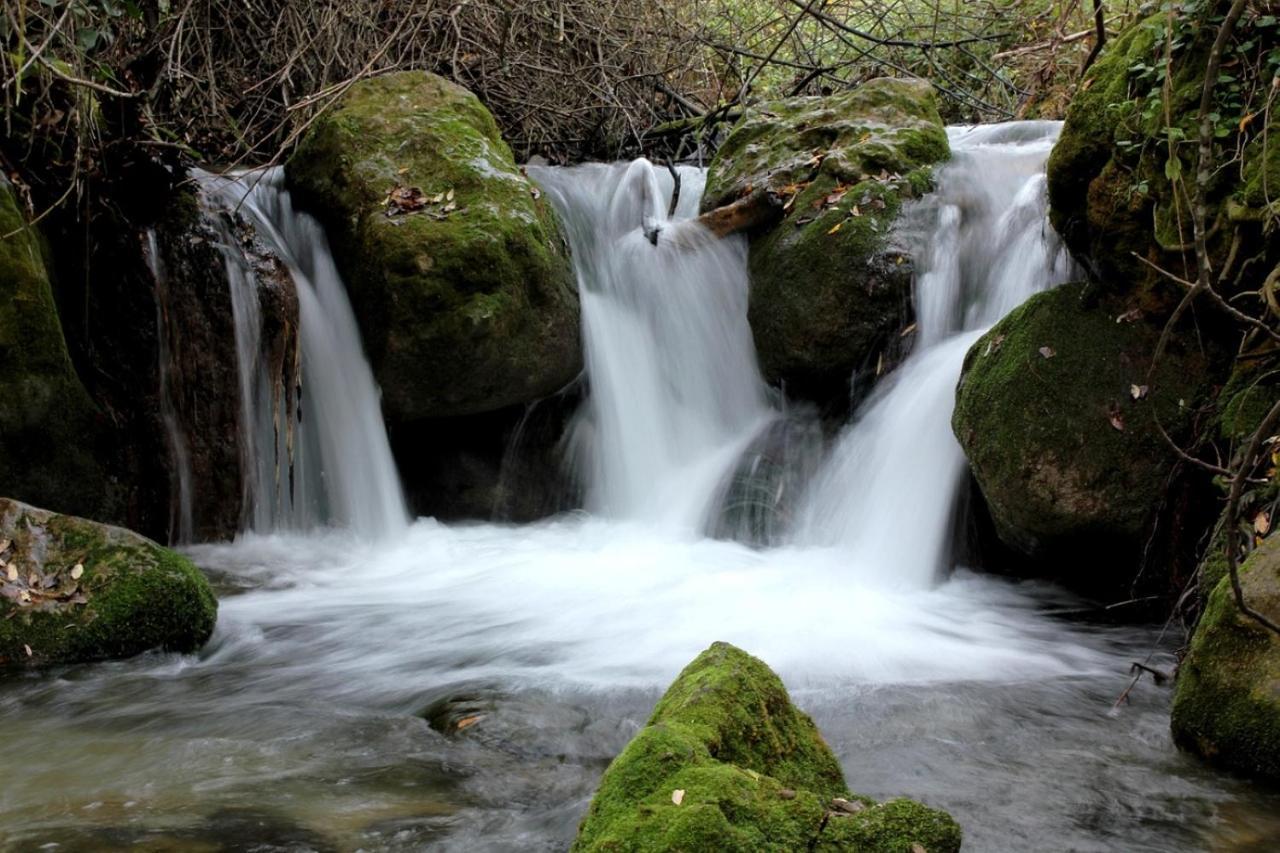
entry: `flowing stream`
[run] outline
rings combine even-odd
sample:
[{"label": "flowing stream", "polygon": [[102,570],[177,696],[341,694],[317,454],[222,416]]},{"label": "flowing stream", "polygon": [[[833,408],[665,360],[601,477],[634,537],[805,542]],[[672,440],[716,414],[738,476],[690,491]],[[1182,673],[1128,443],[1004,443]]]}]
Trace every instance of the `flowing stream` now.
[{"label": "flowing stream", "polygon": [[[1280,845],[1280,794],[1215,773],[1173,749],[1168,732],[1169,689],[1144,680],[1115,711],[1133,659],[1173,665],[1156,629],[1095,622],[1087,605],[1045,584],[1011,582],[952,565],[949,544],[962,461],[947,424],[961,358],[979,333],[1029,294],[1071,274],[1044,219],[1043,164],[1057,127],[1024,123],[952,132],[955,160],[939,172],[938,190],[905,218],[919,265],[916,351],[875,390],[823,459],[783,453],[772,470],[755,450],[779,436],[813,450],[812,432],[759,377],[746,320],[746,249],[738,239],[712,241],[693,222],[702,173],[682,169],[680,205],[668,218],[671,176],[647,163],[529,170],[566,215],[582,292],[590,394],[570,433],[571,458],[587,488],[588,510],[529,525],[404,523],[369,371],[323,235],[312,219],[292,211],[276,172],[237,177],[209,189],[241,204],[289,266],[299,287],[304,418],[293,461],[298,483],[281,503],[276,467],[253,486],[262,514],[234,544],[189,546],[221,594],[216,636],[198,656],[156,655],[1,680],[0,850],[565,850],[606,765],[643,723],[664,686],[712,640],[732,641],[773,665],[837,752],[852,789],[877,797],[910,796],[951,811],[965,828],[967,850],[1266,850]],[[735,538],[718,522],[740,484],[793,491],[798,513],[765,539]],[[278,445],[272,385],[262,398],[261,342],[246,334],[240,354],[260,453]]]}]

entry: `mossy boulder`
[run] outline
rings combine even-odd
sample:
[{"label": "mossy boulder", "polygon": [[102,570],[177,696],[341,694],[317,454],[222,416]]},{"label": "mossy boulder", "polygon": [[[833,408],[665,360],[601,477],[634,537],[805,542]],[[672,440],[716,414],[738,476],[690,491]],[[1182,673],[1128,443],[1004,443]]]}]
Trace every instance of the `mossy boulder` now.
[{"label": "mossy boulder", "polygon": [[894,223],[905,200],[921,195],[931,186],[931,166],[949,157],[949,146],[931,86],[921,81],[878,78],[842,95],[792,98],[749,108],[717,153],[709,172],[702,208],[719,207],[756,188],[767,187],[791,197],[783,220],[766,232],[751,236],[749,318],[763,371],[770,382],[785,382],[789,392],[823,401],[847,397],[850,375],[889,352],[911,319],[911,260],[894,236]]},{"label": "mossy boulder", "polygon": [[11,185],[0,176],[0,234],[9,235],[0,240],[0,483],[9,494],[71,512],[92,513],[102,509],[107,477],[93,455],[100,435],[98,410],[79,379],[70,358],[53,293],[46,256],[47,247],[37,230],[28,224]]},{"label": "mossy boulder", "polygon": [[659,702],[647,724],[607,769],[573,846],[573,851],[684,851],[782,851],[813,850],[911,853],[919,848],[935,853],[960,849],[961,829],[947,814],[902,798],[880,803],[848,793],[839,765],[809,717],[793,707],[781,681],[764,663],[727,643],[715,643],[687,666]]},{"label": "mossy boulder", "polygon": [[[1096,279],[1130,295],[1150,310],[1162,310],[1181,299],[1183,288],[1156,270],[1158,266],[1194,280],[1191,205],[1198,159],[1198,117],[1207,57],[1228,0],[1211,0],[1170,16],[1162,11],[1135,22],[1108,44],[1077,90],[1047,167],[1051,222],[1075,256]],[[1232,252],[1237,262],[1259,256],[1237,285],[1240,290],[1257,290],[1251,275],[1265,275],[1275,263],[1276,250],[1264,233],[1263,220],[1280,212],[1280,147],[1265,142],[1280,131],[1280,117],[1265,128],[1264,94],[1270,85],[1270,70],[1257,79],[1244,79],[1259,73],[1250,62],[1230,60],[1213,95],[1217,157],[1207,190],[1207,243],[1213,269],[1221,274]],[[1280,34],[1273,17],[1245,14],[1237,30],[1235,43],[1272,41]],[[1229,43],[1224,58],[1249,54]]]},{"label": "mossy boulder", "polygon": [[1132,312],[1126,303],[1104,297],[1096,287],[1071,282],[1032,297],[980,338],[967,354],[958,388],[952,424],[988,506],[999,538],[1020,553],[1035,558],[1081,586],[1107,585],[1130,578],[1158,509],[1167,496],[1176,456],[1160,435],[1156,420],[1176,441],[1187,438],[1194,409],[1212,393],[1209,358],[1185,338],[1173,337],[1153,376],[1147,376],[1161,327]]},{"label": "mossy boulder", "polygon": [[[1223,577],[1214,589],[1192,639],[1190,650],[1178,673],[1171,722],[1175,742],[1221,767],[1280,781],[1280,637],[1238,610],[1228,578]],[[1273,536],[1261,543],[1239,569],[1245,603],[1274,622],[1280,622],[1280,537]]]},{"label": "mossy boulder", "polygon": [[213,632],[218,605],[205,578],[188,559],[130,531],[44,510],[0,497],[0,668],[33,666],[123,658],[153,649],[190,652],[204,644]]},{"label": "mossy boulder", "polygon": [[353,303],[389,417],[395,421],[492,411],[548,395],[571,381],[582,368],[577,293],[562,231],[550,206],[518,168],[493,119],[472,92],[426,72],[401,72],[360,81],[315,123],[285,167],[290,185],[302,204],[323,219]]}]

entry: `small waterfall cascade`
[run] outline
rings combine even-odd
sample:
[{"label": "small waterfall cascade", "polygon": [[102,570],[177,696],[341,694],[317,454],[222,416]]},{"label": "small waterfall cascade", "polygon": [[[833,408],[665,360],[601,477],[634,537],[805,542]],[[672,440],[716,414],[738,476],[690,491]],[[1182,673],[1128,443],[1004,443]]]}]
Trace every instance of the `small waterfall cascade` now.
[{"label": "small waterfall cascade", "polygon": [[[230,284],[241,395],[242,473],[246,529],[261,532],[304,529],[322,525],[343,526],[369,538],[386,538],[406,529],[409,518],[381,414],[379,392],[361,344],[356,321],[321,225],[312,217],[294,209],[281,168],[220,174],[194,172],[210,224],[216,229]],[[269,255],[254,252],[237,229],[232,211],[248,221]]]},{"label": "small waterfall cascade", "polygon": [[850,555],[852,572],[861,580],[911,588],[928,587],[948,566],[958,492],[963,484],[965,458],[949,427],[956,386],[966,352],[985,330],[1035,292],[1069,280],[1074,272],[1069,256],[1048,224],[1045,164],[1061,125],[1055,122],[1012,122],[1007,124],[948,129],[954,157],[936,173],[936,191],[908,211],[903,227],[917,259],[917,341],[910,357],[874,390],[839,437],[829,459],[811,487],[797,533],[801,543],[838,546]]},{"label": "small waterfall cascade", "polygon": [[709,527],[724,485],[745,448],[777,416],[758,370],[752,337],[746,318],[748,278],[745,240],[737,236],[717,240],[694,221],[705,180],[705,170],[679,167],[680,190],[675,210],[670,209],[675,182],[670,173],[642,159],[629,163],[568,167],[528,167],[528,174],[544,188],[564,221],[574,256],[581,300],[589,395],[571,430],[570,457],[585,487],[587,508],[597,514],[701,532]]},{"label": "small waterfall cascade", "polygon": [[157,338],[157,358],[159,382],[159,406],[170,458],[171,482],[170,514],[167,540],[172,544],[191,543],[194,539],[193,479],[190,449],[174,401],[175,356],[171,342],[170,320],[167,309],[169,304],[167,271],[164,266],[154,228],[144,233],[145,256],[155,287]]}]

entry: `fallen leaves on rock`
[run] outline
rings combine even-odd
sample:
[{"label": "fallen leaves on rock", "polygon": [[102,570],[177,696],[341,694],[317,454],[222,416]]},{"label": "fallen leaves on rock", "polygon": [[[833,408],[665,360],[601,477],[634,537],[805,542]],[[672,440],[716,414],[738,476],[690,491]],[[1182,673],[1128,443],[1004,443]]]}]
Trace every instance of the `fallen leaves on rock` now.
[{"label": "fallen leaves on rock", "polygon": [[385,213],[388,218],[411,214],[421,213],[435,219],[442,219],[460,209],[455,200],[455,192],[453,188],[429,196],[418,187],[396,185],[389,190],[385,202]]},{"label": "fallen leaves on rock", "polygon": [[834,798],[831,803],[832,810],[846,814],[856,814],[866,809],[866,804],[860,801],[853,801],[843,798]]},{"label": "fallen leaves on rock", "polygon": [[0,598],[8,599],[20,608],[32,608],[49,609],[65,605],[83,605],[87,603],[87,598],[79,582],[84,573],[84,565],[78,562],[64,570],[46,571],[42,568],[36,567],[29,569],[24,577],[16,561],[17,555],[8,553],[12,546],[11,540],[0,541],[0,563],[4,568],[3,580],[0,584]]},{"label": "fallen leaves on rock", "polygon": [[1146,397],[1149,389],[1147,385],[1143,385],[1131,384],[1130,389],[1130,395],[1135,400],[1140,400]]},{"label": "fallen leaves on rock", "polygon": [[999,351],[1004,341],[1005,337],[1003,334],[998,334],[989,339],[983,355],[986,356]]},{"label": "fallen leaves on rock", "polygon": [[1056,351],[1053,348],[1046,345],[1039,348],[1038,352],[1043,358],[1048,359],[1052,358],[1056,355]]},{"label": "fallen leaves on rock", "polygon": [[685,789],[675,789],[672,794],[671,799],[673,803],[678,806],[682,803],[685,793]]},{"label": "fallen leaves on rock", "polygon": [[1266,536],[1271,527],[1271,521],[1269,513],[1262,511],[1257,514],[1253,521],[1254,532],[1260,536]]},{"label": "fallen leaves on rock", "polygon": [[1116,430],[1121,432],[1125,431],[1125,423],[1122,415],[1118,407],[1112,406],[1108,414],[1108,420],[1111,426]]}]

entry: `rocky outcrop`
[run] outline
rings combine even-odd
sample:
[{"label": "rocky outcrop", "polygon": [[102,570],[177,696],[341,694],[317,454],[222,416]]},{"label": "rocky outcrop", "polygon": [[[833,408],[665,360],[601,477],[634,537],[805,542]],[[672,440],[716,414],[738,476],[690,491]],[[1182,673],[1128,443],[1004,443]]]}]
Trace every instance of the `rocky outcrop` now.
[{"label": "rocky outcrop", "polygon": [[[1189,653],[1179,669],[1172,714],[1172,730],[1177,744],[1221,766],[1274,780],[1280,780],[1280,637],[1238,610],[1228,578],[1223,578],[1216,584],[1194,635]],[[1266,539],[1241,566],[1240,579],[1246,604],[1274,622],[1280,622],[1280,536]]]},{"label": "rocky outcrop", "polygon": [[717,153],[709,172],[702,208],[709,211],[763,187],[788,197],[782,222],[751,237],[749,318],[763,371],[770,382],[786,384],[788,393],[827,402],[848,399],[850,375],[862,367],[874,371],[880,358],[891,357],[901,331],[911,322],[911,260],[892,233],[903,202],[924,192],[930,185],[930,166],[949,157],[949,147],[930,85],[919,81],[882,79],[870,81],[847,93],[823,97],[798,97],[750,108]]},{"label": "rocky outcrop", "polygon": [[288,180],[296,198],[324,221],[351,298],[391,422],[488,412],[546,396],[570,382],[581,370],[578,301],[563,235],[549,204],[518,169],[491,116],[470,92],[440,77],[423,72],[401,72],[358,82],[317,121],[287,165]]},{"label": "rocky outcrop", "polygon": [[0,240],[0,483],[10,495],[84,515],[120,511],[100,457],[109,426],[80,380],[69,355],[49,273],[46,246],[39,232],[28,224],[11,185],[0,176],[0,233],[8,236]]},{"label": "rocky outcrop", "polygon": [[1161,329],[1120,302],[1102,297],[1099,288],[1073,282],[1035,296],[996,325],[967,353],[952,422],[1003,542],[1079,586],[1108,586],[1131,578],[1158,510],[1171,492],[1170,476],[1178,459],[1159,433],[1160,425],[1176,440],[1186,439],[1195,407],[1212,393],[1206,354],[1175,337],[1152,377],[1147,374]]},{"label": "rocky outcrop", "polygon": [[848,792],[838,763],[809,717],[793,707],[781,681],[763,662],[728,644],[715,643],[687,666],[659,702],[647,724],[608,767],[573,845],[573,851],[744,851],[907,851],[922,849],[935,853],[960,849],[961,829],[947,814],[901,798],[881,803]]},{"label": "rocky outcrop", "polygon": [[151,649],[190,652],[204,644],[212,633],[216,619],[217,603],[204,576],[185,558],[130,531],[40,509],[0,497],[0,654],[0,667],[23,667],[128,657]]}]

